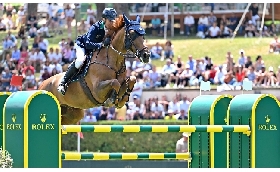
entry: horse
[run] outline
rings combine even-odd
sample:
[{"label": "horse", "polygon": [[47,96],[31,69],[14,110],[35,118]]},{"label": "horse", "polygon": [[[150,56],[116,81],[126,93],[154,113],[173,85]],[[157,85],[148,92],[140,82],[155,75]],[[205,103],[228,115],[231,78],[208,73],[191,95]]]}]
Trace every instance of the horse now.
[{"label": "horse", "polygon": [[125,59],[130,57],[139,59],[143,63],[148,63],[150,59],[150,52],[148,48],[145,44],[145,30],[140,25],[140,17],[137,16],[136,20],[129,20],[124,14],[118,16],[112,28],[114,32],[111,43],[110,45],[92,53],[86,59],[83,65],[77,74],[71,78],[67,85],[68,88],[64,96],[57,91],[57,88],[61,80],[64,76],[65,72],[57,74],[43,81],[39,87],[39,90],[45,90],[51,92],[59,101],[61,109],[61,125],[73,125],[80,121],[84,116],[84,109],[89,109],[89,108],[102,106],[107,107],[114,107],[119,108],[123,107],[128,100],[131,93],[136,82],[135,76],[126,77],[126,70]]}]

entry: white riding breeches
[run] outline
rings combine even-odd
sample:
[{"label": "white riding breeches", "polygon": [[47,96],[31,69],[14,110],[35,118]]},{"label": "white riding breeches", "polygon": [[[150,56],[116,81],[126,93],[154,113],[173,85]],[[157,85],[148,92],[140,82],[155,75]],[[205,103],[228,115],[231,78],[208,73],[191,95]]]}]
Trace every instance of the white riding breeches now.
[{"label": "white riding breeches", "polygon": [[85,53],[85,49],[80,47],[79,47],[76,43],[74,47],[76,50],[76,57],[75,66],[78,70],[82,65],[83,63],[86,58]]}]

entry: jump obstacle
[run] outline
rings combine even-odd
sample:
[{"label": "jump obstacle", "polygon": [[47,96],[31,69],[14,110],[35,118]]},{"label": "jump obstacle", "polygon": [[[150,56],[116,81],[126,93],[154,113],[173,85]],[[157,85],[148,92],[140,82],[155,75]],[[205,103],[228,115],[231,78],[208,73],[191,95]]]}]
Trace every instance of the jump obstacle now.
[{"label": "jump obstacle", "polygon": [[[189,109],[189,125],[114,125],[110,126],[106,125],[69,125],[61,126],[60,121],[60,106],[55,96],[48,92],[40,90],[35,91],[26,91],[16,92],[12,94],[8,93],[0,95],[0,105],[3,104],[3,124],[0,122],[0,127],[3,131],[3,148],[10,153],[14,161],[13,167],[18,168],[61,168],[61,164],[62,160],[107,160],[114,159],[125,160],[148,159],[183,159],[188,160],[188,168],[259,168],[263,167],[272,168],[280,167],[280,149],[278,145],[280,140],[280,134],[277,129],[280,121],[279,101],[272,95],[266,94],[244,94],[233,97],[229,95],[201,95],[194,99]],[[67,134],[67,132],[187,132],[191,133],[189,143],[189,149],[190,153],[63,153],[61,150],[61,134]]]}]

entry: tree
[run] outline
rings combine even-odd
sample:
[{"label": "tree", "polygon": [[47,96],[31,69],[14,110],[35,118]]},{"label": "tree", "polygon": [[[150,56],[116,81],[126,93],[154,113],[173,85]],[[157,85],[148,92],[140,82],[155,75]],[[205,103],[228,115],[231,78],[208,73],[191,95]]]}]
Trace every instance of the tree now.
[{"label": "tree", "polygon": [[102,16],[102,11],[103,11],[105,7],[105,3],[96,3],[97,12],[96,16],[97,20],[100,20]]},{"label": "tree", "polygon": [[129,19],[129,7],[128,3],[114,3],[113,5],[116,10],[118,14],[118,15],[122,15],[124,13]]},{"label": "tree", "polygon": [[32,13],[37,14],[38,4],[39,3],[28,3],[27,6],[27,15],[31,15]]}]

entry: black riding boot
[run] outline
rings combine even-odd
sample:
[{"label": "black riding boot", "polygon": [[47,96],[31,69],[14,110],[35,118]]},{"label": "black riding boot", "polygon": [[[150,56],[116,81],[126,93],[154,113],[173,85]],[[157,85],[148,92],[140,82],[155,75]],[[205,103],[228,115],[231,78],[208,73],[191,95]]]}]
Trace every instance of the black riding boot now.
[{"label": "black riding boot", "polygon": [[73,61],[68,68],[60,84],[59,83],[58,91],[63,95],[65,95],[66,91],[68,86],[65,85],[71,77],[77,73],[78,71],[78,70],[75,66],[75,61]]}]

